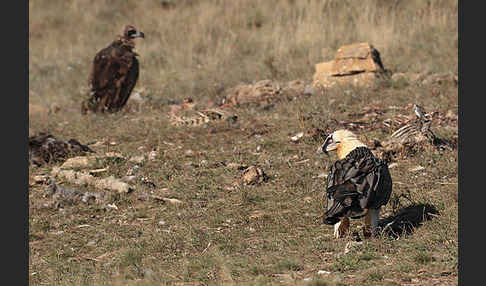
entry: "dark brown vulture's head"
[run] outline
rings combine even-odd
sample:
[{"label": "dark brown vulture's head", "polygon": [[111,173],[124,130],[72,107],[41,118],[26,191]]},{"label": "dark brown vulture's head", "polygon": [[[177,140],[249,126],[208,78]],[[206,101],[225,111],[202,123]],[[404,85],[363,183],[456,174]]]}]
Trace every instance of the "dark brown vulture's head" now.
[{"label": "dark brown vulture's head", "polygon": [[123,37],[128,40],[133,39],[138,37],[145,38],[144,33],[138,30],[138,29],[131,25],[126,25],[123,31]]}]

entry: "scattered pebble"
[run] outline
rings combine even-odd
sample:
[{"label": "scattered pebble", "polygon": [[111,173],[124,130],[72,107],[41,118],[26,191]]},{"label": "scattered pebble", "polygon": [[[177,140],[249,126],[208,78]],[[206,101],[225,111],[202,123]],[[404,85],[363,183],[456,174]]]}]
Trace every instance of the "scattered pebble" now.
[{"label": "scattered pebble", "polygon": [[420,171],[425,169],[425,167],[418,165],[420,166],[413,167],[415,168],[410,168],[409,171],[412,172]]},{"label": "scattered pebble", "polygon": [[37,176],[33,176],[33,183],[36,184],[41,184],[47,181],[49,177],[50,176],[44,175],[35,175]]},{"label": "scattered pebble", "polygon": [[158,154],[158,152],[156,151],[153,151],[149,152],[148,156],[148,160],[153,161],[151,160],[155,160]]},{"label": "scattered pebble", "polygon": [[253,219],[258,218],[263,216],[265,214],[261,211],[257,210],[255,211],[250,215],[249,216],[250,219]]},{"label": "scattered pebble", "polygon": [[142,183],[150,187],[151,188],[156,188],[155,182],[154,184],[150,179],[149,179],[146,177],[142,177],[141,180]]},{"label": "scattered pebble", "polygon": [[153,270],[149,269],[145,269],[143,273],[144,277],[149,277],[153,276],[154,273]]},{"label": "scattered pebble", "polygon": [[308,203],[312,202],[313,198],[312,200],[312,197],[308,196],[306,197],[304,197],[303,200],[304,202]]},{"label": "scattered pebble", "polygon": [[129,161],[132,162],[139,164],[143,162],[145,160],[145,156],[143,155],[138,155],[140,156],[135,156],[130,158]]},{"label": "scattered pebble", "polygon": [[118,210],[118,208],[113,202],[113,204],[109,204],[105,205],[108,207],[106,208]]},{"label": "scattered pebble", "polygon": [[265,173],[261,168],[255,166],[251,166],[246,169],[243,172],[242,178],[243,182],[244,183],[248,185],[255,184],[263,182],[267,179],[267,175]]},{"label": "scattered pebble", "polygon": [[298,141],[304,136],[304,132],[300,132],[295,135],[291,137],[291,139],[293,142],[297,142]]},{"label": "scattered pebble", "polygon": [[108,170],[109,169],[108,167],[106,168],[97,169],[89,170],[90,175],[91,174],[96,174],[104,172]]},{"label": "scattered pebble", "polygon": [[322,275],[327,275],[331,274],[331,272],[323,270],[319,270],[317,273],[317,274]]},{"label": "scattered pebble", "polygon": [[363,242],[362,241],[358,242],[354,241],[351,241],[347,243],[344,250],[344,254],[346,254],[350,252],[353,247],[359,245],[363,244]]},{"label": "scattered pebble", "polygon": [[112,157],[125,159],[125,158],[122,154],[115,152],[106,152],[105,155],[107,157]]},{"label": "scattered pebble", "polygon": [[398,166],[398,163],[392,163],[387,167],[390,169],[395,167]]},{"label": "scattered pebble", "polygon": [[163,198],[163,201],[168,202],[172,204],[181,204],[184,202],[182,201],[177,199],[169,198]]}]

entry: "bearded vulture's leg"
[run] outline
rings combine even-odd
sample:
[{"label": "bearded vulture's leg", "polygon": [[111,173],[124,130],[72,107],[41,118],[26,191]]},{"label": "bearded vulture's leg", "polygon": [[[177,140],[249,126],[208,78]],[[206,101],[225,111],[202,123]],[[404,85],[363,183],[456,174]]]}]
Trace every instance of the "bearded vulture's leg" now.
[{"label": "bearded vulture's leg", "polygon": [[350,222],[348,217],[343,217],[339,223],[334,224],[334,234],[335,238],[340,238],[344,236],[345,235],[349,228]]},{"label": "bearded vulture's leg", "polygon": [[375,236],[379,233],[377,233],[378,228],[378,224],[380,212],[380,208],[376,209],[370,209],[371,223],[371,227],[373,236]]},{"label": "bearded vulture's leg", "polygon": [[365,226],[363,230],[363,233],[365,237],[370,237],[371,235],[376,236],[377,234],[378,221],[379,219],[380,208],[378,209],[369,209],[368,212],[365,217]]},{"label": "bearded vulture's leg", "polygon": [[369,238],[371,235],[371,217],[370,210],[368,210],[366,216],[365,214],[364,222],[363,233],[364,237]]}]

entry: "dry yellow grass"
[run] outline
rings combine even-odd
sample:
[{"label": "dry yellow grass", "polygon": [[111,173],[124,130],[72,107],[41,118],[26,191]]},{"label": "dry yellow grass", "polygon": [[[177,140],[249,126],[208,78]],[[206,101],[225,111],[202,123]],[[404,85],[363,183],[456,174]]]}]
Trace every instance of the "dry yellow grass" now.
[{"label": "dry yellow grass", "polygon": [[67,104],[78,103],[87,84],[90,64],[96,52],[111,42],[125,24],[130,23],[146,32],[147,38],[139,42],[138,47],[142,69],[139,84],[151,90],[155,98],[161,101],[188,96],[214,95],[216,85],[231,87],[242,81],[247,82],[267,78],[292,80],[298,78],[309,79],[314,71],[314,64],[333,57],[337,48],[342,45],[364,41],[372,43],[381,53],[385,66],[393,71],[436,72],[457,72],[458,62],[457,1],[335,1],[286,1],[270,0],[238,1],[167,1],[174,4],[174,8],[164,8],[160,1],[94,1],[74,2],[29,0],[29,87],[37,93],[29,95],[31,102],[38,103],[53,98]]}]

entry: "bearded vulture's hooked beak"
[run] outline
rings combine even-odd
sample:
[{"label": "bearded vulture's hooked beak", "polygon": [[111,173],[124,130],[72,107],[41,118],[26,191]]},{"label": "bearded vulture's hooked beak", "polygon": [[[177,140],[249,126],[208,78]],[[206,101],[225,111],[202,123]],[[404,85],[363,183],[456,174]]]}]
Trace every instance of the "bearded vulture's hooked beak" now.
[{"label": "bearded vulture's hooked beak", "polygon": [[322,146],[320,147],[319,151],[329,156],[328,152],[336,149],[339,142],[340,141],[335,141],[333,138],[333,134],[330,134],[326,139]]},{"label": "bearded vulture's hooked beak", "polygon": [[137,33],[132,35],[133,39],[134,38],[138,37],[145,38],[145,36],[143,32],[137,31]]}]

